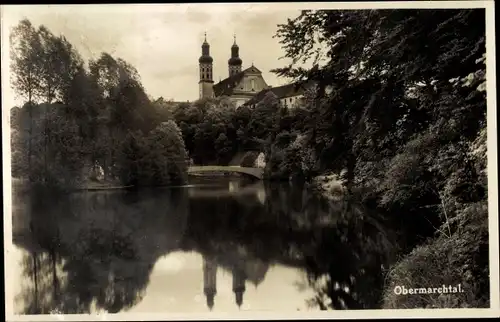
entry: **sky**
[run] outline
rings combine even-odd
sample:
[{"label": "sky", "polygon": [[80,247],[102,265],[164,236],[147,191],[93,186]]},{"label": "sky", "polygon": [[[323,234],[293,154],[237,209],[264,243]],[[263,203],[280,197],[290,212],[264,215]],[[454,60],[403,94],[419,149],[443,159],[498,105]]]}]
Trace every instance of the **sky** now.
[{"label": "sky", "polygon": [[[140,73],[142,82],[148,94],[153,98],[161,97],[179,101],[194,100],[198,98],[198,59],[201,54],[201,46],[206,31],[214,64],[214,82],[228,77],[227,59],[229,59],[234,33],[240,49],[240,57],[243,61],[243,68],[250,67],[252,63],[263,72],[263,77],[269,85],[275,86],[285,84],[288,80],[279,78],[269,70],[284,66],[286,62],[278,59],[285,54],[275,36],[278,25],[299,14],[300,10],[269,4],[258,5],[240,4],[178,4],[170,5],[161,4],[129,5],[34,5],[4,6],[2,14],[2,39],[8,39],[9,30],[23,18],[29,19],[34,26],[45,25],[54,35],[64,35],[86,61],[99,56],[101,52],[108,52],[114,57],[123,59],[135,67]],[[5,104],[11,108],[18,101],[12,89],[4,87],[2,91],[6,98]],[[9,57],[3,57],[5,63]],[[8,68],[7,63],[1,68]]]},{"label": "sky", "polygon": [[117,58],[122,58],[138,70],[147,93],[154,99],[161,97],[179,101],[194,100],[198,99],[198,62],[205,31],[211,47],[211,54],[214,59],[214,82],[228,77],[227,62],[235,33],[244,68],[254,65],[262,71],[264,78],[269,85],[276,86],[286,84],[289,80],[279,78],[269,71],[274,68],[286,66],[286,61],[278,59],[285,54],[275,35],[278,25],[298,15],[301,9],[344,9],[420,7],[438,8],[464,6],[481,7],[481,1],[463,1],[387,2],[355,2],[327,3],[301,2],[289,3],[255,3],[165,4],[110,4],[88,5],[1,5],[2,75],[2,105],[4,110],[23,103],[17,100],[8,80],[9,70],[8,44],[9,30],[23,18],[29,19],[35,26],[44,25],[56,35],[64,35],[74,46],[86,61],[106,52]]},{"label": "sky", "polygon": [[[208,312],[205,295],[203,293],[203,260],[200,254],[193,252],[172,252],[162,257],[156,262],[149,278],[149,283],[144,293],[144,298],[135,306],[130,309],[128,313],[157,313],[176,312],[203,313]],[[306,301],[314,296],[314,291],[308,288],[301,290],[295,285],[305,280],[305,274],[300,269],[273,264],[268,269],[261,284],[256,287],[247,280],[241,311],[279,311],[283,312],[299,310],[307,311]],[[232,286],[232,274],[219,267],[217,271],[215,304],[213,308],[214,312],[234,313],[240,311],[236,304]]]}]

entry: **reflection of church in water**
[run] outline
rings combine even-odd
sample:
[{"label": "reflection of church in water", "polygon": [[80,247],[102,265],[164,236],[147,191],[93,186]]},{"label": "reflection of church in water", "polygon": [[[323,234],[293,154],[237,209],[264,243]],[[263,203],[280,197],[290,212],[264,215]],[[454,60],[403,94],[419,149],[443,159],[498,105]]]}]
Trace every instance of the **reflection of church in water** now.
[{"label": "reflection of church in water", "polygon": [[204,293],[206,297],[207,305],[211,311],[214,306],[214,302],[217,291],[217,273],[219,266],[232,273],[232,290],[234,294],[235,302],[240,308],[243,303],[243,299],[246,288],[246,282],[249,281],[256,287],[263,281],[269,267],[268,264],[258,260],[248,260],[239,258],[229,263],[220,262],[216,258],[203,255],[203,267]]}]

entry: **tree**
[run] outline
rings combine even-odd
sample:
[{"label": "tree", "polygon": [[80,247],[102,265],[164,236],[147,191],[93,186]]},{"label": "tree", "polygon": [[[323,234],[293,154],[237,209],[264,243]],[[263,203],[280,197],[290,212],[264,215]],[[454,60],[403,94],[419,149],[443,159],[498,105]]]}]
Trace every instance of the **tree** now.
[{"label": "tree", "polygon": [[[285,56],[292,61],[291,65],[274,70],[279,75],[291,77],[297,81],[312,80],[318,84],[314,99],[308,101],[309,117],[303,128],[309,146],[314,146],[319,170],[340,172],[345,169],[348,190],[352,193],[357,186],[369,188],[364,200],[383,209],[393,216],[401,218],[407,228],[416,229],[410,235],[431,236],[439,226],[439,233],[449,237],[455,232],[449,223],[460,219],[460,214],[470,203],[484,202],[485,194],[483,180],[477,169],[477,159],[470,155],[471,147],[485,127],[486,103],[482,76],[484,71],[477,66],[485,50],[485,10],[371,10],[349,11],[330,10],[304,11],[297,17],[279,26],[277,34],[285,51]],[[415,238],[408,241],[410,248],[423,240]],[[293,160],[292,156],[286,155],[276,160]],[[301,156],[301,148],[294,154]],[[309,63],[312,67],[306,68],[304,63]]]},{"label": "tree", "polygon": [[146,94],[136,70],[126,62],[121,59],[115,59],[107,53],[102,53],[98,60],[89,62],[90,76],[94,89],[98,90],[97,100],[100,107],[97,113],[99,121],[98,130],[101,136],[100,146],[95,148],[100,151],[97,162],[104,168],[106,178],[115,176],[114,171],[119,152],[118,147],[128,131],[140,130],[145,134],[156,126],[154,118],[154,108]]},{"label": "tree", "polygon": [[183,142],[181,130],[172,120],[162,123],[146,136],[139,131],[129,133],[123,142],[117,166],[119,175],[122,182],[127,185],[146,186],[160,186],[172,184],[184,184],[187,179],[188,155]]},{"label": "tree", "polygon": [[169,183],[177,184],[181,184],[185,183],[187,178],[188,156],[182,137],[181,131],[175,122],[170,120],[159,125],[151,134],[150,142],[154,142],[155,146],[151,148],[154,151],[159,151],[162,160],[163,172],[161,172],[160,178],[167,178]]},{"label": "tree", "polygon": [[12,61],[11,66],[12,76],[11,81],[14,89],[18,95],[27,100],[30,104],[36,101],[41,91],[40,68],[43,49],[39,36],[36,30],[29,21],[25,19],[12,29],[10,36],[11,59]]},{"label": "tree", "polygon": [[269,91],[265,96],[256,106],[251,115],[247,128],[249,136],[264,140],[270,137],[272,140],[277,133],[280,116],[280,109],[279,102],[275,94]]},{"label": "tree", "polygon": [[216,140],[215,139],[214,146],[217,151],[218,151],[217,156],[218,154],[217,158],[218,164],[226,164],[231,160],[227,160],[230,155],[232,147],[232,145],[225,133],[220,133]]},{"label": "tree", "polygon": [[122,157],[118,166],[119,170],[118,171],[120,181],[126,185],[132,185],[136,186],[142,184],[144,179],[141,176],[141,168],[144,162],[144,158],[148,152],[148,144],[145,137],[138,131],[134,132],[129,132],[122,143]]},{"label": "tree", "polygon": [[25,19],[20,22],[17,26],[13,28],[10,35],[11,61],[11,69],[12,73],[11,84],[16,93],[21,97],[27,100],[26,108],[29,112],[28,145],[27,155],[28,165],[28,170],[31,166],[32,144],[31,140],[32,136],[33,120],[32,110],[35,103],[41,92],[41,84],[40,73],[41,59],[43,50],[39,36],[35,29],[29,21]]},{"label": "tree", "polygon": [[[313,105],[314,112],[310,128],[312,144],[317,147],[317,152],[324,170],[334,164],[347,169],[348,182],[352,184],[357,160],[373,154],[372,142],[382,142],[379,151],[395,154],[394,148],[411,137],[413,131],[420,129],[414,125],[429,123],[429,112],[422,113],[422,109],[411,101],[407,95],[412,88],[420,87],[433,98],[440,93],[432,89],[439,84],[445,87],[449,79],[461,75],[455,66],[459,63],[466,69],[472,70],[475,59],[479,56],[484,45],[484,13],[479,10],[460,10],[440,11],[418,10],[374,10],[352,11],[320,10],[316,11],[303,11],[300,16],[279,27],[277,34],[280,38],[288,58],[292,58],[293,64],[285,68],[275,69],[276,73],[299,80],[310,79],[318,82],[317,98]],[[325,47],[327,62],[321,62],[318,45]],[[309,61],[314,66],[310,69],[295,67],[297,63]],[[481,26],[473,31],[467,27],[471,21]],[[329,85],[333,90],[333,95],[325,95],[325,89]],[[400,127],[402,119],[409,128],[404,129]],[[430,34],[439,36],[429,38]]]},{"label": "tree", "polygon": [[239,129],[247,124],[242,119],[238,119],[239,114],[235,109],[233,104],[226,98],[216,98],[199,100],[191,104],[180,104],[174,112],[174,118],[181,128],[186,147],[195,163],[199,164],[222,163],[228,162],[234,155],[239,147],[242,147],[238,143],[239,138],[238,133]]},{"label": "tree", "polygon": [[[185,181],[187,152],[180,131],[175,123],[160,124],[168,119],[161,118],[142,85],[138,71],[126,61],[103,52],[96,61],[90,61],[88,70],[79,54],[63,36],[57,38],[44,26],[35,29],[28,20],[24,20],[13,29],[11,39],[13,63],[13,77],[12,84],[17,94],[29,101],[20,109],[16,109],[12,114],[12,149],[14,154],[13,167],[15,174],[21,176],[28,175],[30,180],[38,184],[62,188],[80,186],[93,177],[92,173],[103,170],[105,182],[110,183],[119,178],[124,182],[142,185],[161,184]],[[225,111],[229,109],[229,104],[224,104],[224,113],[212,108],[211,118],[217,121],[216,131],[221,132],[221,125],[228,116]],[[204,103],[203,112],[209,107]]]}]

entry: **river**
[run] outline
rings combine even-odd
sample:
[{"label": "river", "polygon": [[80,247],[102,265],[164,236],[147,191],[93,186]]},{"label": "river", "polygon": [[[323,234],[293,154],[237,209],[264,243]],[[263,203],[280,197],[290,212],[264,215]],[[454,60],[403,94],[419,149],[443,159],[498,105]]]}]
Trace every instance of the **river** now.
[{"label": "river", "polygon": [[384,271],[393,259],[396,235],[382,216],[351,201],[329,201],[303,187],[287,184],[267,184],[226,177],[212,178],[194,176],[186,187],[118,191],[82,192],[50,198],[48,192],[33,194],[20,193],[13,196],[13,233],[14,251],[12,264],[17,275],[12,277],[15,293],[14,308],[15,314],[118,312],[152,313],[257,310],[290,311],[323,309],[328,306],[340,309],[379,308],[383,287]]}]

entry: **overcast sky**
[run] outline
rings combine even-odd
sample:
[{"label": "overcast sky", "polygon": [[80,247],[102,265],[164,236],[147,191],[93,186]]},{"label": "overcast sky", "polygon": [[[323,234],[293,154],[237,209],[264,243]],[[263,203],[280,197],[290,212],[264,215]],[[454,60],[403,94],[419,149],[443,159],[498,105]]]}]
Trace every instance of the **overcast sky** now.
[{"label": "overcast sky", "polygon": [[[252,63],[261,70],[268,84],[276,86],[288,81],[284,79],[278,79],[274,74],[269,72],[272,68],[284,66],[285,62],[278,60],[284,53],[277,39],[273,37],[277,29],[277,24],[285,23],[288,17],[296,17],[300,10],[287,9],[283,6],[268,8],[269,5],[221,4],[202,5],[198,4],[170,5],[149,5],[91,5],[71,6],[67,5],[21,6],[4,7],[2,27],[2,39],[8,39],[8,30],[22,19],[27,17],[35,26],[44,25],[56,35],[62,34],[71,42],[86,61],[97,56],[102,52],[107,52],[116,58],[122,58],[137,68],[141,76],[142,82],[148,94],[155,98],[162,96],[166,99],[185,100],[196,100],[198,95],[198,59],[200,55],[204,32],[207,32],[207,39],[211,46],[211,54],[214,59],[214,81],[228,77],[227,61],[229,57],[234,33],[240,48],[240,56],[243,61],[243,68],[249,67]],[[13,94],[11,90],[4,88],[4,94]]]},{"label": "overcast sky", "polygon": [[57,35],[62,34],[73,44],[85,60],[96,57],[102,52],[107,52],[118,58],[122,58],[138,69],[147,93],[154,98],[162,97],[166,99],[185,100],[194,100],[198,98],[198,59],[200,55],[204,32],[207,32],[214,64],[214,82],[226,78],[228,74],[227,65],[234,34],[240,47],[240,56],[243,61],[243,68],[248,67],[253,63],[261,70],[267,83],[274,86],[288,83],[287,79],[279,79],[269,71],[273,68],[284,66],[286,61],[278,60],[284,53],[277,39],[273,38],[277,29],[277,25],[297,16],[301,9],[325,8],[338,9],[421,7],[438,8],[464,6],[481,6],[481,1],[445,2],[433,1],[413,2],[385,2],[299,3],[207,4],[179,4],[75,5],[19,5],[1,6],[2,48],[2,96],[3,106],[9,108],[17,104],[13,91],[6,83],[9,74],[8,43],[9,30],[23,18],[29,19],[35,26],[44,25]]}]

